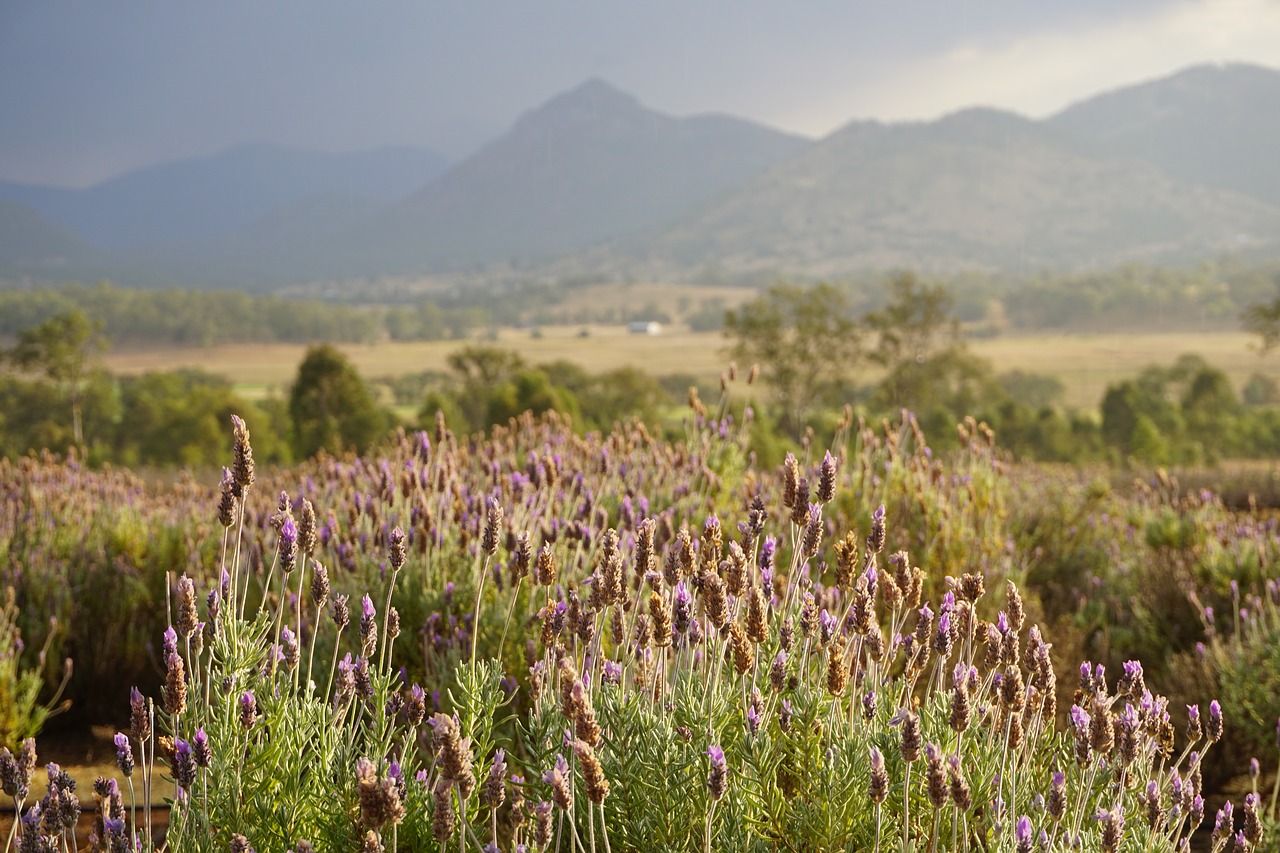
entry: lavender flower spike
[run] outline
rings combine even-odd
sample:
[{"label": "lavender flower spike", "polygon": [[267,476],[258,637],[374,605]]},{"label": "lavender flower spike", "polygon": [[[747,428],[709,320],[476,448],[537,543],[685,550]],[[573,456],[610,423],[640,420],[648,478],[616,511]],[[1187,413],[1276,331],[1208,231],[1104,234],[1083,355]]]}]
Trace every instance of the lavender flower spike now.
[{"label": "lavender flower spike", "polygon": [[116,750],[117,764],[121,772],[127,777],[131,777],[134,767],[134,760],[130,741],[127,735],[118,731],[114,737],[114,742]]},{"label": "lavender flower spike", "polygon": [[723,798],[727,790],[727,765],[723,749],[718,745],[711,745],[708,750],[710,761],[710,768],[707,785],[712,799],[717,801]]},{"label": "lavender flower spike", "polygon": [[1017,821],[1015,827],[1015,841],[1017,853],[1030,853],[1033,847],[1033,827],[1030,818],[1023,814]]}]

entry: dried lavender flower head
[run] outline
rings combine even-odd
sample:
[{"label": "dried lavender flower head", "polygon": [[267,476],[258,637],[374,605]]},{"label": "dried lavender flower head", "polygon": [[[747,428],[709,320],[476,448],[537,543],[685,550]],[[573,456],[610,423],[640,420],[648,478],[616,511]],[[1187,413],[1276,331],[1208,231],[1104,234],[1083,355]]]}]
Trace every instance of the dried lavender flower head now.
[{"label": "dried lavender flower head", "polygon": [[349,598],[345,593],[334,597],[332,604],[331,611],[332,619],[339,631],[343,630],[349,623],[350,619]]},{"label": "dried lavender flower head", "polygon": [[839,463],[838,458],[832,456],[831,451],[826,451],[821,465],[817,493],[818,502],[825,504],[835,499],[835,486]]},{"label": "dried lavender flower head", "polygon": [[177,635],[185,639],[190,638],[195,632],[198,621],[198,614],[196,602],[196,593],[194,581],[184,574],[177,582],[177,597],[178,601],[176,625]]},{"label": "dried lavender flower head", "polygon": [[301,506],[301,516],[298,527],[299,543],[302,553],[309,557],[313,557],[318,543],[318,533],[317,520],[313,504],[309,499],[303,498]]},{"label": "dried lavender flower head", "polygon": [[870,751],[870,769],[869,796],[876,805],[882,803],[888,794],[889,782],[883,755],[878,748],[872,747]]},{"label": "dried lavender flower head", "polygon": [[314,560],[310,563],[312,567],[312,577],[309,590],[312,601],[317,610],[323,609],[328,601],[330,590],[328,571],[322,562]]},{"label": "dried lavender flower head", "polygon": [[388,539],[388,560],[393,572],[397,572],[403,567],[407,557],[406,536],[402,528],[396,525],[390,533]]},{"label": "dried lavender flower head", "polygon": [[237,499],[242,498],[244,490],[252,486],[255,479],[255,467],[248,429],[243,419],[236,415],[231,415],[233,430],[233,477],[235,486],[234,495]]},{"label": "dried lavender flower head", "polygon": [[219,489],[220,495],[218,507],[218,521],[225,529],[234,526],[236,512],[238,505],[236,481],[233,472],[228,467],[223,467],[221,480]]},{"label": "dried lavender flower head", "polygon": [[504,516],[503,507],[496,496],[490,496],[486,501],[486,522],[481,543],[481,548],[484,554],[491,556],[497,551],[500,531]]}]

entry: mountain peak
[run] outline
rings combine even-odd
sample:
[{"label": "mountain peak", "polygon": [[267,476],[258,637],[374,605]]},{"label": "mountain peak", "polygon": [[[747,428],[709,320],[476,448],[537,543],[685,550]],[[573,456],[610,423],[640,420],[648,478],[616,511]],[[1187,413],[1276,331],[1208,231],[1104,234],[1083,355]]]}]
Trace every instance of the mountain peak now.
[{"label": "mountain peak", "polygon": [[658,115],[643,107],[635,96],[621,90],[598,77],[591,77],[574,88],[554,96],[540,106],[524,114],[516,123],[516,127],[547,123],[554,124],[593,122],[602,118],[634,120]]}]

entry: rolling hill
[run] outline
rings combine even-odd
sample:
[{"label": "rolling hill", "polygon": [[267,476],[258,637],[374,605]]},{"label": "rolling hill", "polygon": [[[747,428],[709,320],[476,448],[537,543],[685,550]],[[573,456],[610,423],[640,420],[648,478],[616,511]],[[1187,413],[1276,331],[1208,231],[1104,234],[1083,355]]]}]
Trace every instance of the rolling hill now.
[{"label": "rolling hill", "polygon": [[1139,260],[1179,261],[1225,251],[1264,246],[1280,249],[1280,208],[1251,197],[1174,178],[1151,163],[1080,142],[1048,125],[992,109],[969,109],[929,123],[883,124],[857,121],[688,217],[656,238],[602,252],[599,261],[624,264],[635,258],[671,271],[712,264],[729,271],[787,270],[827,276],[855,270],[907,266],[927,269],[1076,267]]}]

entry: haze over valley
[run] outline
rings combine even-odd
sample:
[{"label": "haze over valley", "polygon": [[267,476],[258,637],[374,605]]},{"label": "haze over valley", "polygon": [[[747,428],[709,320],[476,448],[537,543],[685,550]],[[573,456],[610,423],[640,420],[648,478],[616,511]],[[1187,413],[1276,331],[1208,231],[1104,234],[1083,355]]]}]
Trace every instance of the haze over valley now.
[{"label": "haze over valley", "polygon": [[1244,63],[1195,66],[1159,79],[1102,91],[1039,120],[987,106],[967,108],[927,121],[851,121],[814,139],[723,113],[671,116],[597,76],[530,108],[492,140],[455,159],[425,148],[399,147],[331,154],[290,146],[259,144],[133,170],[81,189],[0,181],[0,275],[27,282],[110,279],[130,284],[324,292],[336,282],[386,279],[440,282],[585,277],[602,280],[757,281],[775,277],[823,278],[905,267],[936,273],[1093,269],[1131,262],[1181,264],[1223,255],[1273,259],[1280,250],[1280,71]]}]

